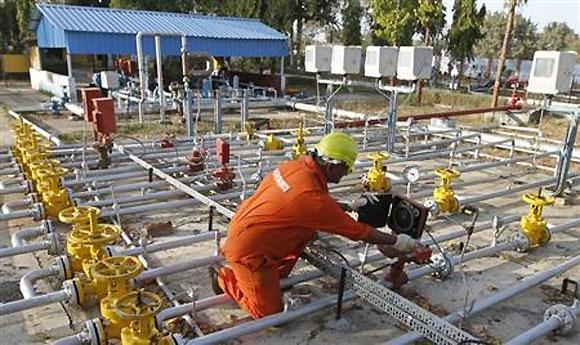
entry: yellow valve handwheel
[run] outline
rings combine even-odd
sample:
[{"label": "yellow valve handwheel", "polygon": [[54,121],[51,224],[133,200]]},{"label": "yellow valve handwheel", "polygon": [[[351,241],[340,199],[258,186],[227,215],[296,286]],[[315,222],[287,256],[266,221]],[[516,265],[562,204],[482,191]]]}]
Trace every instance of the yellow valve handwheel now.
[{"label": "yellow valve handwheel", "polygon": [[554,204],[555,201],[554,198],[547,196],[540,196],[534,193],[527,193],[522,196],[523,201],[532,206],[541,207],[549,206]]},{"label": "yellow valve handwheel", "polygon": [[64,223],[69,224],[89,223],[92,211],[97,218],[100,213],[100,209],[90,206],[82,206],[80,207],[71,207],[64,210],[59,213],[59,220]]},{"label": "yellow valve handwheel", "polygon": [[447,168],[437,168],[435,172],[437,176],[438,176],[443,179],[451,179],[459,177],[462,174],[458,171],[453,169]]},{"label": "yellow valve handwheel", "polygon": [[123,295],[117,301],[115,305],[117,313],[122,319],[135,320],[154,315],[163,307],[163,300],[157,294],[150,292],[140,290]]},{"label": "yellow valve handwheel", "polygon": [[33,171],[39,170],[42,169],[49,169],[53,168],[58,167],[60,166],[60,162],[58,160],[54,159],[45,159],[45,160],[33,162],[29,164],[29,168]]},{"label": "yellow valve handwheel", "polygon": [[94,264],[91,269],[93,278],[100,280],[107,280],[130,279],[136,277],[143,269],[143,264],[137,257],[127,256],[121,256],[117,257],[109,257],[99,261]]},{"label": "yellow valve handwheel", "polygon": [[120,236],[120,229],[114,225],[104,224],[98,224],[98,231],[94,232],[87,227],[83,228],[78,228],[71,231],[67,237],[68,241],[70,241],[74,243],[78,243],[86,245],[102,245],[116,242]]},{"label": "yellow valve handwheel", "polygon": [[59,178],[69,173],[69,170],[65,168],[58,166],[54,167],[50,167],[42,168],[38,170],[37,169],[35,173],[39,178],[46,177],[57,177]]}]

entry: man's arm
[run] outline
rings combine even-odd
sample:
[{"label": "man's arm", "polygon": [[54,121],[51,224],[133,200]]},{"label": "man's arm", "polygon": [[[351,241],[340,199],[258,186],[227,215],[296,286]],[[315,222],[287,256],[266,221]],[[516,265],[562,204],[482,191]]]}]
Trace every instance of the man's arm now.
[{"label": "man's arm", "polygon": [[395,244],[397,240],[397,236],[382,232],[376,229],[372,228],[370,232],[370,234],[364,241],[371,244],[380,244],[393,245]]}]

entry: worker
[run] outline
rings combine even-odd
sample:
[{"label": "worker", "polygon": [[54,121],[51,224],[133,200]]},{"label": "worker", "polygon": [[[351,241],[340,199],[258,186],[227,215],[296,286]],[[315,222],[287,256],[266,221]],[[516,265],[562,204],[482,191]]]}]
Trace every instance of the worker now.
[{"label": "worker", "polygon": [[228,263],[227,267],[209,269],[215,294],[224,292],[234,300],[255,319],[283,311],[284,306],[280,286],[280,279],[288,276],[305,247],[316,238],[316,230],[344,236],[352,240],[376,244],[383,253],[396,251],[407,253],[421,246],[419,242],[406,235],[392,235],[377,230],[370,226],[356,221],[342,210],[338,202],[329,195],[327,183],[337,183],[353,169],[358,152],[356,142],[344,132],[334,132],[323,137],[313,151],[297,160],[283,163],[267,176],[253,195],[243,202],[230,223],[228,234],[222,253]]}]

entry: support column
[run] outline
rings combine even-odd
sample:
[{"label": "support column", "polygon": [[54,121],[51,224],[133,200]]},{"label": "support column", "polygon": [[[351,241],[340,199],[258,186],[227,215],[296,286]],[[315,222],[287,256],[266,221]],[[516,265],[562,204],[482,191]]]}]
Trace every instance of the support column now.
[{"label": "support column", "polygon": [[284,65],[285,59],[284,57],[281,57],[280,77],[281,87],[281,95],[283,98],[286,94],[286,81]]},{"label": "support column", "polygon": [[166,123],[165,114],[165,97],[163,85],[163,76],[162,63],[161,40],[161,36],[155,36],[156,61],[157,69],[157,75],[158,81],[157,83],[158,87],[157,87],[159,99],[160,113],[160,123]]},{"label": "support column", "polygon": [[397,101],[398,91],[392,91],[391,94],[389,105],[388,117],[387,122],[387,132],[386,151],[391,154],[394,151],[396,135],[397,115]]},{"label": "support column", "polygon": [[214,113],[215,129],[215,133],[217,134],[221,134],[222,132],[222,98],[221,94],[219,90],[216,90],[215,93]]},{"label": "support column", "polygon": [[241,115],[240,122],[241,126],[240,131],[243,132],[245,131],[245,127],[247,123],[249,115],[249,105],[248,92],[244,88],[243,92],[241,106]]},{"label": "support column", "polygon": [[67,72],[69,74],[67,74],[69,78],[73,78],[72,62],[72,58],[71,54],[70,54],[67,49],[66,54]]}]

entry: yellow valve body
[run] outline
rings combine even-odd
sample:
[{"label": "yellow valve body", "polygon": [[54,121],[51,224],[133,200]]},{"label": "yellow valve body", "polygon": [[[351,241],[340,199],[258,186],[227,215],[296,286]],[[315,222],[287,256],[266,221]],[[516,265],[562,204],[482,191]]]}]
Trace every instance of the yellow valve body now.
[{"label": "yellow valve body", "polygon": [[282,150],[284,147],[283,142],[277,138],[272,134],[269,134],[266,139],[264,143],[264,149],[267,151]]},{"label": "yellow valve body", "polygon": [[168,344],[173,344],[171,336],[163,336],[160,331],[156,328],[155,316],[161,308],[163,304],[162,299],[154,293],[141,291],[136,291],[120,297],[116,304],[117,312],[119,316],[126,320],[131,320],[130,325],[122,329],[121,334],[121,343],[125,345]]},{"label": "yellow valve body", "polygon": [[303,122],[300,122],[299,127],[296,131],[292,132],[296,137],[296,142],[292,147],[292,159],[295,160],[299,158],[300,156],[308,154],[307,153],[307,147],[305,143],[305,135],[309,133],[308,131],[304,129]]},{"label": "yellow valve body", "polygon": [[440,168],[436,170],[436,175],[440,177],[441,181],[439,186],[433,190],[433,197],[440,211],[445,213],[449,213],[456,212],[459,208],[459,203],[457,199],[451,186],[451,181],[461,175],[457,170]]},{"label": "yellow valve body", "polygon": [[522,233],[527,237],[530,248],[538,247],[548,242],[551,237],[550,233],[547,228],[547,222],[542,218],[543,207],[553,205],[554,203],[554,199],[550,197],[539,196],[533,193],[526,193],[522,198],[530,207],[528,214],[522,217],[520,222]]},{"label": "yellow valve body", "polygon": [[370,191],[375,192],[388,192],[391,188],[391,183],[390,179],[386,175],[386,168],[383,164],[383,161],[389,158],[389,154],[377,152],[377,153],[368,154],[368,158],[373,159],[373,166],[369,170],[363,178],[363,184],[364,188]]},{"label": "yellow valve body", "polygon": [[115,225],[109,224],[98,224],[92,229],[89,227],[78,227],[72,230],[67,236],[67,252],[74,272],[83,272],[83,263],[87,260],[92,260],[97,261],[107,256],[105,246],[117,242],[121,233],[121,229]]}]

